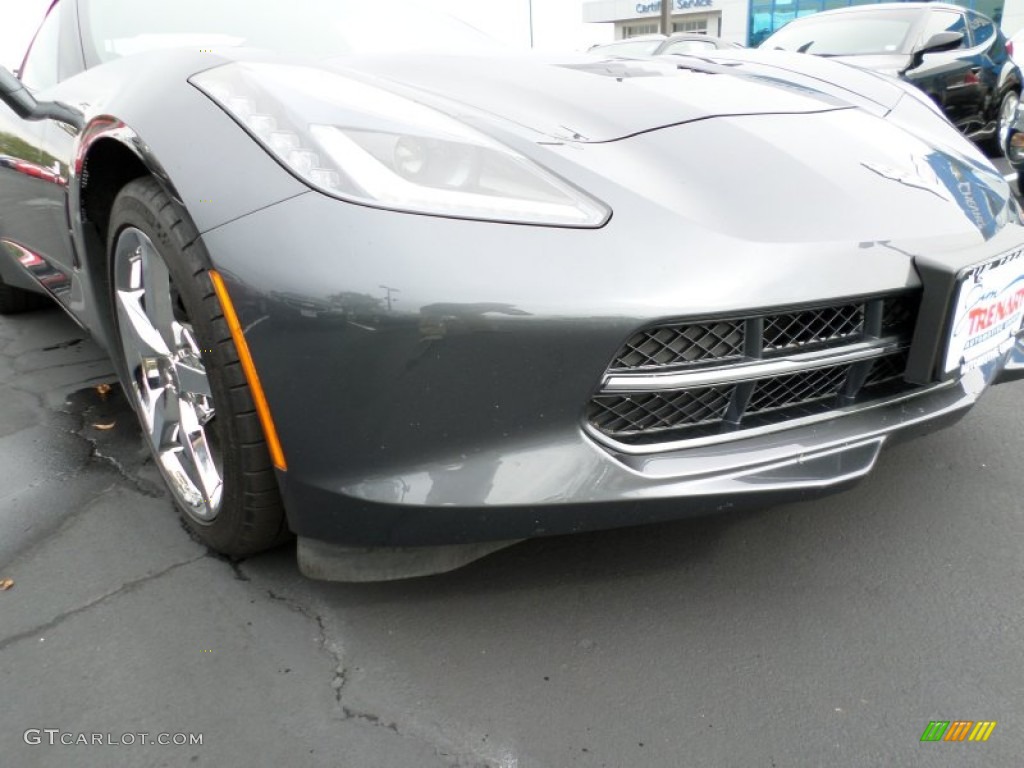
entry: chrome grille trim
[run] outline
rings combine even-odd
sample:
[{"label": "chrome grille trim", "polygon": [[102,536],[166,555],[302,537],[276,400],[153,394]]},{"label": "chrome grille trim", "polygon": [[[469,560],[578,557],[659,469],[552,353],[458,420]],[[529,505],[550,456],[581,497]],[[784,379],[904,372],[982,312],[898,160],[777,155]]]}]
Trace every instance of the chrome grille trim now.
[{"label": "chrome grille trim", "polygon": [[906,347],[906,343],[895,337],[860,343],[781,358],[772,358],[757,362],[750,362],[674,374],[656,374],[608,375],[601,388],[602,392],[651,392],[735,383],[795,373],[827,366],[851,363],[891,355]]}]

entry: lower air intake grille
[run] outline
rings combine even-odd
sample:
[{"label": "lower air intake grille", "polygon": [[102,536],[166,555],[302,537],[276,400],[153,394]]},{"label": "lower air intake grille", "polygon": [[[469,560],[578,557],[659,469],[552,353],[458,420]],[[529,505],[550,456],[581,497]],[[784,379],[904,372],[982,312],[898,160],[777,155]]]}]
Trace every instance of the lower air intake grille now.
[{"label": "lower air intake grille", "polygon": [[[709,321],[669,323],[635,333],[615,357],[605,376],[615,386],[599,391],[590,401],[586,415],[590,426],[604,435],[626,443],[655,443],[730,433],[820,414],[914,389],[902,379],[920,300],[919,291],[866,300]],[[867,358],[849,353],[869,348]],[[796,371],[778,367],[796,362]],[[633,381],[644,383],[630,391]]]},{"label": "lower air intake grille", "polygon": [[827,307],[771,316],[764,320],[763,348],[766,353],[781,352],[824,346],[858,336],[861,332],[864,320],[864,304],[849,304],[833,307]]},{"label": "lower air intake grille", "polygon": [[657,368],[739,358],[743,352],[743,323],[738,321],[722,321],[713,323],[670,326],[664,326],[639,332],[629,339],[611,367],[617,370],[631,370]]},{"label": "lower air intake grille", "polygon": [[762,413],[787,408],[796,405],[805,405],[825,399],[835,398],[846,380],[849,366],[830,366],[766,379],[758,381],[750,401],[745,410],[746,413]]},{"label": "lower air intake grille", "polygon": [[697,426],[721,422],[733,396],[733,386],[723,387],[698,388],[662,393],[637,394],[626,396],[596,396],[591,403],[591,423],[602,431],[611,434],[641,434],[676,429],[682,423],[692,426]]}]

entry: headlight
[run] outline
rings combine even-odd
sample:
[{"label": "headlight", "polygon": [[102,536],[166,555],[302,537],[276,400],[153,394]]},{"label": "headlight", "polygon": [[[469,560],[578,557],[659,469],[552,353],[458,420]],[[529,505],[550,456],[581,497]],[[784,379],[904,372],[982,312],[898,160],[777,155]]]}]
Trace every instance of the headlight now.
[{"label": "headlight", "polygon": [[401,211],[482,220],[569,227],[601,227],[611,214],[605,205],[505,145],[434,109],[352,78],[310,67],[259,63],[233,63],[195,75],[190,81],[235,118],[263,147],[300,178],[319,190],[347,201]]}]

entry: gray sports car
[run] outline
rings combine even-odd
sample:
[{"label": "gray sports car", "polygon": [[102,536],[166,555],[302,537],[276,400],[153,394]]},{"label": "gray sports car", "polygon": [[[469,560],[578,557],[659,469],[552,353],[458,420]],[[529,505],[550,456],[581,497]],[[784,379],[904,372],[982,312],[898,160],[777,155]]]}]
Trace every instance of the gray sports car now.
[{"label": "gray sports car", "polygon": [[362,3],[333,0],[57,0],[40,29],[19,74],[0,77],[0,152],[15,161],[0,167],[0,310],[15,312],[47,293],[109,350],[171,492],[191,529],[215,550],[241,557],[297,535],[299,566],[310,576],[334,579],[392,578],[445,570],[522,538],[628,525],[810,497],[846,486],[870,472],[885,444],[961,418],[991,384],[1024,372],[1024,232],[1019,205],[990,163],[912,86],[828,60],[781,52],[734,50],[665,62],[504,54],[469,28],[410,6],[398,31]]}]

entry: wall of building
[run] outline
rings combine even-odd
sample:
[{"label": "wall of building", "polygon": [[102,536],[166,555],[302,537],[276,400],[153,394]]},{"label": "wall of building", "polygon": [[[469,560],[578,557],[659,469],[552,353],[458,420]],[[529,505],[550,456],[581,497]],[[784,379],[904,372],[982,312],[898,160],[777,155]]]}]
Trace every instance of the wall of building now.
[{"label": "wall of building", "polygon": [[[1002,12],[1001,27],[1004,33],[1009,37],[1024,29],[1024,0],[1007,0]],[[1016,52],[1016,57],[1020,60],[1022,52]]]},{"label": "wall of building", "polygon": [[[749,0],[671,0],[673,9],[672,19],[677,31],[688,31],[694,26],[704,28],[708,34],[719,35],[729,40],[742,43],[746,40],[747,13]],[[659,31],[661,7],[659,0],[592,0],[583,4],[583,22],[614,22],[616,39]]]}]

